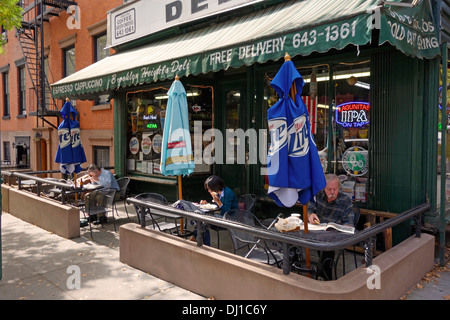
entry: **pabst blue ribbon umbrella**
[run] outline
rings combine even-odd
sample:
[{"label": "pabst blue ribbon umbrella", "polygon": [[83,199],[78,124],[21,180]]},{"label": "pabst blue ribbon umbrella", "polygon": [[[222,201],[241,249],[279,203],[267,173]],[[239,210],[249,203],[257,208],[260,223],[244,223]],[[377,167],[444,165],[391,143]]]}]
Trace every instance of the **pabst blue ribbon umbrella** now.
[{"label": "pabst blue ribbon umbrella", "polygon": [[63,118],[62,122],[58,127],[59,143],[57,153],[55,158],[55,162],[60,164],[60,171],[64,174],[78,173],[82,170],[81,165],[82,163],[86,162],[85,152],[81,143],[80,130],[80,125],[76,118],[77,112],[73,107],[67,98],[66,101],[60,112]]},{"label": "pabst blue ribbon umbrella", "polygon": [[[269,148],[268,159],[268,176],[269,186],[268,193],[280,207],[291,207],[299,201],[303,206],[303,220],[305,224],[305,232],[307,232],[307,203],[321,190],[326,186],[325,178],[315,142],[310,127],[309,117],[306,105],[301,98],[301,92],[305,82],[286,53],[285,61],[271,83],[280,98],[278,102],[269,109],[267,113],[271,144]],[[307,264],[309,260],[309,252],[307,252]]]},{"label": "pabst blue ribbon umbrella", "polygon": [[[161,161],[160,170],[163,175],[167,175],[178,176],[178,196],[181,201],[182,197],[182,185],[181,176],[191,174],[195,167],[189,127],[187,99],[186,92],[182,84],[177,75],[168,92],[168,100],[165,118],[161,154]],[[183,224],[181,221],[181,232],[183,232]]]}]

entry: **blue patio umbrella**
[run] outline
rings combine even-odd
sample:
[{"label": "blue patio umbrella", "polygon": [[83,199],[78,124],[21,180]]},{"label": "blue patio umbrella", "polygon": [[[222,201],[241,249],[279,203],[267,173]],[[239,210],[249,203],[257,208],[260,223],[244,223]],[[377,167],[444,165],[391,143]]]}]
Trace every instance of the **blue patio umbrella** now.
[{"label": "blue patio umbrella", "polygon": [[[304,233],[308,233],[307,204],[321,190],[326,186],[325,178],[315,142],[310,127],[309,116],[306,106],[301,97],[304,81],[286,52],[285,61],[271,83],[271,84],[281,99],[268,110],[267,114],[271,143],[268,154],[268,174],[269,186],[268,193],[280,207],[291,207],[299,201],[303,206]],[[309,269],[310,263],[309,248],[305,248],[306,264]]]},{"label": "blue patio umbrella", "polygon": [[58,127],[59,143],[57,153],[55,158],[55,162],[60,164],[60,171],[64,174],[78,173],[82,170],[81,165],[82,163],[86,162],[85,152],[81,143],[80,130],[80,125],[76,118],[77,112],[67,98],[66,101],[60,112],[63,118],[62,122]]},{"label": "blue patio umbrella", "polygon": [[195,167],[192,149],[190,132],[189,128],[188,111],[186,92],[178,76],[172,84],[168,92],[168,100],[165,119],[162,144],[160,172],[164,175],[170,175],[175,176],[188,175],[193,172]]},{"label": "blue patio umbrella", "polygon": [[301,98],[301,93],[304,81],[291,60],[288,57],[271,83],[280,97],[279,101],[268,110],[268,121],[271,143],[268,155],[268,166],[269,194],[280,207],[291,207],[298,202],[305,205],[321,190],[326,186],[326,182],[315,142],[310,127],[309,116],[306,105]]},{"label": "blue patio umbrella", "polygon": [[[189,128],[188,109],[186,92],[182,84],[177,75],[168,92],[168,100],[165,118],[161,151],[161,158],[160,171],[163,175],[170,176],[178,176],[178,195],[180,201],[182,198],[182,185],[181,176],[193,173],[195,167]],[[180,232],[183,232],[182,227]]]}]

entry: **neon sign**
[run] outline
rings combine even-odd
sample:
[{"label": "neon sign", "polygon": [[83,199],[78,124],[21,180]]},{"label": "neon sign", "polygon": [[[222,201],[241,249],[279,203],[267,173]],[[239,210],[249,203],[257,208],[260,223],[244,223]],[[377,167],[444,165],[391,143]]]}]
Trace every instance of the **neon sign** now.
[{"label": "neon sign", "polygon": [[370,104],[366,102],[349,102],[338,105],[336,108],[336,122],[342,126],[348,128],[361,127],[369,123],[368,117],[368,113],[370,109]]},{"label": "neon sign", "polygon": [[158,124],[154,123],[149,123],[145,126],[149,129],[156,129],[158,128]]}]

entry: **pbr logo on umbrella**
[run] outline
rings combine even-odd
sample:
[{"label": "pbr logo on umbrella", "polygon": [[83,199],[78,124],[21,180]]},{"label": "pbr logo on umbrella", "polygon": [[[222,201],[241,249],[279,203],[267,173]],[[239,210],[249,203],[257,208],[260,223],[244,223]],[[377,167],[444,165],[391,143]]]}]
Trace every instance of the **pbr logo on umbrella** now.
[{"label": "pbr logo on umbrella", "polygon": [[60,164],[60,171],[64,174],[78,173],[82,170],[81,165],[82,163],[86,162],[85,152],[81,143],[80,130],[80,125],[76,118],[77,113],[67,98],[66,101],[60,112],[63,118],[62,122],[58,127],[59,144],[55,160],[55,162]]}]

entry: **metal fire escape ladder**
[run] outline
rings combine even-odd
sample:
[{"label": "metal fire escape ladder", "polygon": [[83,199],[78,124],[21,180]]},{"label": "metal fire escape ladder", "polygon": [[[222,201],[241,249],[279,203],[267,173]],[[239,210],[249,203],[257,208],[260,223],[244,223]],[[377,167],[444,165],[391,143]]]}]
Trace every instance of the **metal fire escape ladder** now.
[{"label": "metal fire escape ladder", "polygon": [[59,111],[55,100],[51,95],[49,82],[45,72],[44,55],[44,22],[48,22],[50,16],[57,16],[71,5],[76,5],[74,1],[52,0],[33,0],[31,1],[22,1],[22,3],[29,3],[24,8],[21,28],[17,30],[16,36],[18,37],[20,45],[25,61],[28,72],[32,82],[32,88],[35,94],[36,100],[36,105],[34,109],[30,106],[29,116],[37,116],[37,120],[40,119],[56,129],[58,127],[47,119],[47,117],[56,117],[59,125]]}]

